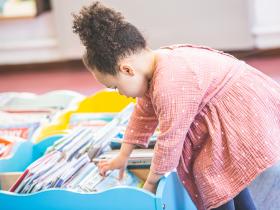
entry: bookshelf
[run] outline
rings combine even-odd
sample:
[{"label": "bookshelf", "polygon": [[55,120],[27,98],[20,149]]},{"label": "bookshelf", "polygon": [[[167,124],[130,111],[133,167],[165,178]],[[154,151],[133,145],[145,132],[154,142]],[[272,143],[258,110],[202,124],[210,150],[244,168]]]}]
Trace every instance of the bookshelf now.
[{"label": "bookshelf", "polygon": [[25,19],[34,18],[39,15],[47,11],[51,10],[50,1],[48,0],[0,0],[0,21],[3,20],[10,20]]}]

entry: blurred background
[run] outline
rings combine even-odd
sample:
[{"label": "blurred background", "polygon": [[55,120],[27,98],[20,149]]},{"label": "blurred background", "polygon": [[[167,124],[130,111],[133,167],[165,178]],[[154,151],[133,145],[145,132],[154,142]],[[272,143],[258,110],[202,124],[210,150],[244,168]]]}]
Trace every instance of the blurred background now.
[{"label": "blurred background", "polygon": [[[280,0],[213,0],[209,1],[201,0],[175,0],[171,1],[149,0],[104,0],[103,3],[122,12],[127,19],[141,30],[149,43],[150,47],[154,49],[164,45],[180,43],[187,43],[205,45],[228,52],[256,67],[280,82],[280,16],[279,12]],[[13,91],[43,93],[53,90],[62,89],[74,90],[84,94],[89,95],[102,88],[84,67],[81,61],[81,57],[83,50],[77,36],[72,33],[72,13],[77,13],[82,6],[90,4],[91,0],[0,0],[0,92],[8,92]]]}]

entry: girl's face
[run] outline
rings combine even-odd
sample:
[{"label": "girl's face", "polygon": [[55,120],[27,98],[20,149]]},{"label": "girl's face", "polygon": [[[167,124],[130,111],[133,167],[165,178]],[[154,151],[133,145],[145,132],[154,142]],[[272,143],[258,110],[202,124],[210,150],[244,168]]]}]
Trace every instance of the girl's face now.
[{"label": "girl's face", "polygon": [[97,80],[108,88],[117,89],[121,95],[124,95],[128,97],[142,97],[148,91],[149,85],[149,81],[147,77],[139,71],[134,70],[128,67],[123,69],[119,71],[117,75],[113,75],[102,73],[98,70],[92,71],[93,74]]},{"label": "girl's face", "polygon": [[112,75],[100,72],[98,69],[91,70],[91,71],[97,80],[104,85],[109,88],[118,89],[119,93],[128,97],[142,97],[148,91],[149,87],[149,83],[153,76],[154,69],[156,68],[156,55],[151,49],[145,49],[137,53],[133,54],[121,59],[118,63],[118,70],[116,75]]}]

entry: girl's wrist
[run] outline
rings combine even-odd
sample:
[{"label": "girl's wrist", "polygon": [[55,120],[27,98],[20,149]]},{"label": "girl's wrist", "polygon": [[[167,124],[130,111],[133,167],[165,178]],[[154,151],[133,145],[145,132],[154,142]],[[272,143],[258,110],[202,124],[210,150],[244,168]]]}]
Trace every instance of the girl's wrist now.
[{"label": "girl's wrist", "polygon": [[160,179],[163,175],[157,174],[156,174],[150,171],[148,176],[146,182],[152,185],[156,185]]},{"label": "girl's wrist", "polygon": [[135,145],[126,143],[122,143],[122,144],[119,155],[124,158],[127,159],[128,159],[131,153],[135,147]]},{"label": "girl's wrist", "polygon": [[127,162],[129,157],[130,156],[128,156],[125,154],[119,153],[118,158],[121,162]]}]

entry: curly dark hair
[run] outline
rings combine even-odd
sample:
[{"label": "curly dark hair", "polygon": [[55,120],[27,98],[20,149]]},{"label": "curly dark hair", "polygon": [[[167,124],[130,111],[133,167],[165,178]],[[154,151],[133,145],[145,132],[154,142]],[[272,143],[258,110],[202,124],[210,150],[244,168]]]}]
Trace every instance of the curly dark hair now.
[{"label": "curly dark hair", "polygon": [[99,2],[94,2],[93,4],[87,7],[83,7],[79,13],[73,15],[74,19],[73,24],[73,31],[78,34],[82,42],[86,49],[83,59],[85,65],[91,68],[96,67],[100,72],[115,75],[117,74],[117,64],[120,58],[136,52],[146,47],[146,42],[144,38],[137,28],[130,23],[125,21],[121,13],[114,10],[103,5]]}]

